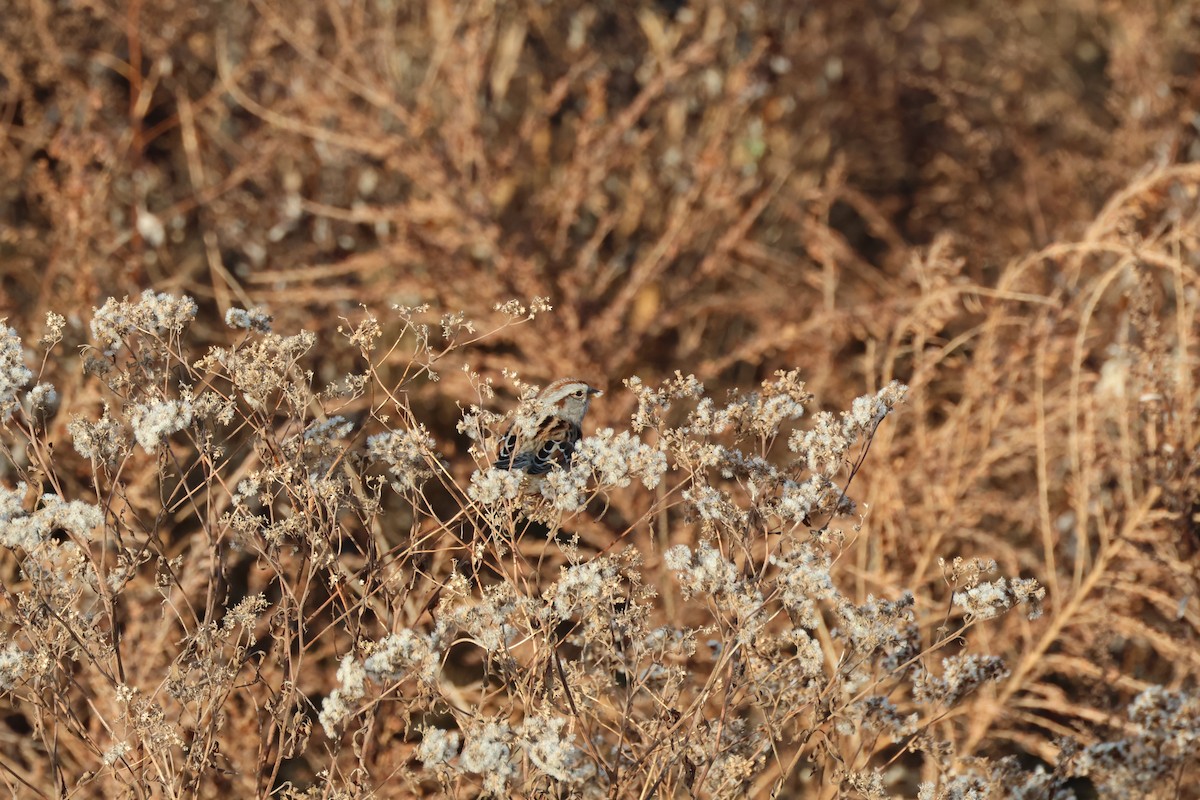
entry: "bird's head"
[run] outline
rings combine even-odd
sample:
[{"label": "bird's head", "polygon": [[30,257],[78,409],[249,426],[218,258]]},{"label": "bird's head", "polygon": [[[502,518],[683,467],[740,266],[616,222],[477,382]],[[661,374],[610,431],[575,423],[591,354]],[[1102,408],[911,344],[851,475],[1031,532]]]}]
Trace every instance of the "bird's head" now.
[{"label": "bird's head", "polygon": [[545,388],[539,397],[540,402],[557,417],[576,424],[581,424],[592,397],[602,395],[601,391],[580,380],[572,378],[564,378],[554,382]]}]

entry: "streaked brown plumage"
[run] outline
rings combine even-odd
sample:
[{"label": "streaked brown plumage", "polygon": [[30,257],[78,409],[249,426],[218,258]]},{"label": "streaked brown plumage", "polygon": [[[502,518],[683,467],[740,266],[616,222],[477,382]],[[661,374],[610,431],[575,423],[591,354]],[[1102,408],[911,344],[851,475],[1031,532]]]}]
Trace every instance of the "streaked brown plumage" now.
[{"label": "streaked brown plumage", "polygon": [[592,397],[602,395],[600,391],[577,379],[565,378],[551,383],[539,396],[538,401],[545,412],[531,432],[521,430],[521,424],[514,424],[502,440],[494,466],[501,469],[520,469],[531,475],[545,475],[555,466],[568,467],[575,447],[582,435],[581,425]]}]

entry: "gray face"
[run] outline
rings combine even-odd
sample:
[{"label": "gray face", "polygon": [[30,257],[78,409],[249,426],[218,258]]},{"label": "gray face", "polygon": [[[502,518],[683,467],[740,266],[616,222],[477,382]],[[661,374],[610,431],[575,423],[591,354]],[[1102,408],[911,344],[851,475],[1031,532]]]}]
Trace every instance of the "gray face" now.
[{"label": "gray face", "polygon": [[556,416],[569,422],[577,424],[581,423],[588,409],[592,396],[599,392],[583,382],[568,384],[557,389],[547,400],[556,410]]},{"label": "gray face", "polygon": [[562,410],[559,415],[568,420],[576,423],[581,422],[588,408],[590,400],[590,393],[586,389],[582,389],[582,396],[575,394],[568,395],[562,402]]}]

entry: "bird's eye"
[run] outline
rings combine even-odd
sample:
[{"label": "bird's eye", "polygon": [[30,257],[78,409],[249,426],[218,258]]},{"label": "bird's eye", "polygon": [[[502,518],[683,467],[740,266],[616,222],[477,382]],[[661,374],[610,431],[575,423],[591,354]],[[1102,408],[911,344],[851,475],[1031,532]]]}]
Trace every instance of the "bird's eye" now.
[{"label": "bird's eye", "polygon": [[582,397],[584,394],[584,390],[581,389],[574,392],[574,396],[578,397]]}]

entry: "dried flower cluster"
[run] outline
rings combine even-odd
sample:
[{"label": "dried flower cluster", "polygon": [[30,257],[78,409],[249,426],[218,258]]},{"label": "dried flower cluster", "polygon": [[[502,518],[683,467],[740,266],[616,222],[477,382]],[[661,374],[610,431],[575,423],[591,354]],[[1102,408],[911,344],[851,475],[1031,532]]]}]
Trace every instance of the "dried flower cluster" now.
[{"label": "dried flower cluster", "polygon": [[[1200,797],[1193,732],[1200,632],[1200,381],[1200,149],[1197,0],[1139,3],[925,0],[909,3],[667,1],[206,3],[20,0],[0,16],[0,537],[0,683],[5,705],[0,778],[14,797],[526,797]],[[498,434],[534,413],[538,386],[570,374],[606,391],[588,413],[579,460],[539,478],[492,470]]]},{"label": "dried flower cluster", "polygon": [[[116,784],[155,783],[178,790],[207,779],[213,753],[230,750],[222,704],[234,708],[267,691],[274,765],[311,751],[315,722],[338,764],[343,747],[395,715],[412,734],[410,789],[434,784],[451,793],[536,794],[558,785],[587,796],[636,794],[648,785],[709,796],[740,796],[761,782],[779,787],[833,780],[863,797],[885,796],[877,754],[896,747],[940,759],[947,751],[932,722],[1012,675],[1000,657],[977,653],[938,654],[970,640],[973,627],[1020,606],[1035,614],[1046,592],[1033,579],[981,579],[997,565],[978,559],[942,562],[955,612],[935,628],[921,619],[930,602],[911,592],[855,598],[839,571],[853,482],[881,425],[906,395],[898,382],[854,400],[848,412],[810,414],[813,397],[793,370],[718,404],[694,377],[680,374],[658,387],[630,378],[629,428],[601,427],[580,442],[570,467],[534,477],[515,470],[457,468],[371,357],[383,325],[370,317],[347,335],[361,340],[364,368],[348,382],[378,387],[386,399],[356,423],[313,393],[303,362],[314,337],[272,334],[261,311],[243,319],[244,340],[193,358],[184,344],[193,301],[149,293],[99,309],[93,331],[105,357],[89,366],[113,391],[97,420],[76,415],[67,426],[77,453],[94,466],[95,501],[31,493],[27,481],[0,489],[0,524],[21,579],[5,588],[19,612],[0,649],[0,685],[14,703],[54,710],[82,702],[63,670],[96,693],[87,699],[114,738],[96,742],[94,769]],[[121,478],[135,442],[160,465],[160,493],[200,526],[185,538],[159,534],[128,511],[146,502]],[[165,661],[133,660],[132,643],[111,635],[111,620],[126,598],[158,596],[178,646]],[[503,415],[469,406],[458,426],[482,463],[524,404]],[[38,436],[18,390],[31,382],[16,333],[9,332],[13,397],[5,434],[14,442]],[[437,333],[416,309],[396,309],[404,329],[417,334],[408,381],[429,379]],[[1188,696],[1159,694],[1129,709],[1147,732],[1153,712],[1186,739]],[[202,581],[184,571],[178,548],[205,548],[217,575],[244,564],[240,590]],[[1110,751],[1095,744],[1071,754],[1070,774],[1122,774]],[[321,698],[303,694],[296,678],[333,661],[337,676]],[[595,551],[587,527],[619,513],[624,532]],[[454,314],[441,319],[446,341],[476,323]],[[923,795],[953,797],[955,783],[932,781]],[[1182,757],[1188,745],[1176,737],[1156,747]],[[803,760],[821,765],[806,779],[789,767]],[[177,463],[187,480],[175,481],[167,464]],[[653,545],[656,528],[674,544]],[[1129,744],[1132,759],[1151,745]]]},{"label": "dried flower cluster", "polygon": [[[213,755],[230,749],[229,714],[269,702],[272,749],[259,766],[313,756],[314,736],[323,736],[336,768],[347,745],[395,717],[407,732],[409,766],[400,775],[408,790],[503,796],[565,788],[582,796],[638,794],[648,785],[710,797],[833,784],[849,795],[886,798],[892,791],[883,764],[905,752],[939,768],[915,788],[924,799],[980,796],[1065,797],[1079,779],[1114,795],[1176,780],[1197,745],[1194,694],[1150,684],[1135,697],[1109,737],[1063,741],[1057,760],[1031,772],[1010,758],[958,760],[943,721],[979,695],[1003,694],[1021,674],[1002,658],[973,650],[974,631],[1019,608],[1036,620],[1047,593],[1034,579],[1005,575],[987,558],[938,559],[947,589],[941,614],[927,592],[855,593],[842,566],[846,546],[863,531],[861,519],[842,531],[870,445],[906,391],[896,382],[853,401],[846,413],[809,412],[814,399],[796,372],[780,372],[753,391],[716,402],[693,376],[678,375],[655,388],[631,377],[629,428],[599,427],[580,442],[571,466],[541,477],[454,462],[404,398],[413,381],[432,379],[437,331],[418,309],[395,309],[403,331],[417,334],[401,385],[385,383],[372,345],[385,326],[369,317],[346,336],[359,342],[365,366],[342,382],[350,391],[316,394],[304,365],[313,335],[281,336],[252,324],[240,343],[194,358],[185,347],[190,300],[148,293],[139,300],[105,304],[95,331],[105,355],[86,364],[111,389],[102,409],[65,424],[75,450],[92,468],[94,493],[77,499],[49,490],[59,457],[38,445],[53,386],[34,380],[17,333],[7,331],[11,386],[5,448],[21,480],[0,486],[1,541],[19,570],[3,586],[15,613],[0,642],[0,688],[15,706],[47,715],[83,704],[105,720],[107,740],[74,723],[64,730],[92,748],[94,773],[118,786],[157,784],[179,793],[213,779]],[[117,610],[151,596],[166,610],[176,647],[133,659],[135,643],[111,633]],[[156,466],[163,509],[200,524],[184,539],[139,523],[153,507],[121,474],[141,458]],[[477,464],[488,464],[498,437],[527,406],[520,403],[506,415],[469,405],[457,426]],[[187,549],[206,553],[215,576],[248,569],[237,584],[199,580],[185,568]],[[337,412],[369,386],[386,398],[356,416]],[[439,327],[444,340],[477,328],[464,315],[448,315]],[[328,675],[324,693],[303,692],[293,676]],[[39,457],[35,470],[21,464],[18,451]]]}]

